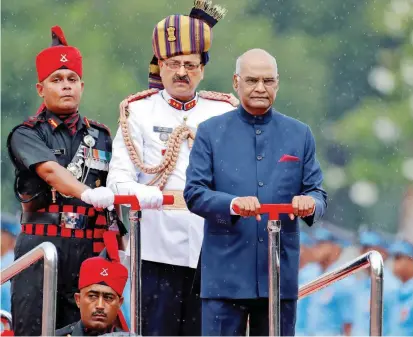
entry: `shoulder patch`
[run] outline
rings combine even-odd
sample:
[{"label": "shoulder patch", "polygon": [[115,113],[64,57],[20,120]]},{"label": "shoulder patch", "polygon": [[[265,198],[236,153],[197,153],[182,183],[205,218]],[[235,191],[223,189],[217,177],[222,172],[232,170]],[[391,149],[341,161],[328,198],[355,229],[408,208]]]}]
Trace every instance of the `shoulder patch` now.
[{"label": "shoulder patch", "polygon": [[27,126],[31,128],[34,128],[37,123],[45,122],[45,119],[43,118],[39,115],[35,115],[30,117],[23,122],[22,125]]},{"label": "shoulder patch", "polygon": [[199,94],[200,97],[206,99],[210,100],[223,101],[229,103],[234,107],[238,107],[239,103],[240,103],[238,99],[231,93],[224,93],[212,91],[200,91]]},{"label": "shoulder patch", "polygon": [[88,119],[86,120],[90,123],[89,124],[105,130],[109,133],[110,136],[111,134],[111,132],[109,127],[104,124],[98,122],[93,120]]},{"label": "shoulder patch", "polygon": [[128,105],[133,102],[136,101],[140,100],[144,98],[149,97],[159,92],[159,89],[157,89],[151,88],[153,89],[149,89],[127,96],[120,104],[120,116],[124,118],[128,118],[129,116]]}]

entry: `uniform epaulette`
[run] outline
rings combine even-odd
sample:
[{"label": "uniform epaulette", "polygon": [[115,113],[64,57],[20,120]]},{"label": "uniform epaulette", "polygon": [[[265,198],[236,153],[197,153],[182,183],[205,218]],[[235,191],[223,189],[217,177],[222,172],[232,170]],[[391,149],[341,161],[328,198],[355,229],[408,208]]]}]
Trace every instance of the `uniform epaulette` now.
[{"label": "uniform epaulette", "polygon": [[109,127],[104,124],[98,122],[93,120],[87,119],[88,122],[92,125],[106,130],[109,134],[110,136],[111,134],[111,132]]},{"label": "uniform epaulette", "polygon": [[200,91],[199,94],[200,97],[206,99],[219,101],[223,101],[231,104],[232,106],[237,107],[240,103],[238,99],[231,93],[224,93],[212,91]]},{"label": "uniform epaulette", "polygon": [[126,98],[129,104],[135,101],[140,100],[147,97],[151,96],[159,92],[159,89],[149,89],[142,91],[132,95],[130,95]]},{"label": "uniform epaulette", "polygon": [[124,115],[127,119],[129,116],[128,105],[133,102],[136,101],[140,100],[144,98],[149,97],[159,92],[159,89],[157,89],[151,88],[153,89],[149,89],[127,96],[120,104],[120,114],[124,113]]},{"label": "uniform epaulette", "polygon": [[23,122],[23,125],[27,126],[31,128],[34,128],[36,124],[40,122],[44,122],[45,120],[44,118],[38,115],[35,115],[30,117]]}]

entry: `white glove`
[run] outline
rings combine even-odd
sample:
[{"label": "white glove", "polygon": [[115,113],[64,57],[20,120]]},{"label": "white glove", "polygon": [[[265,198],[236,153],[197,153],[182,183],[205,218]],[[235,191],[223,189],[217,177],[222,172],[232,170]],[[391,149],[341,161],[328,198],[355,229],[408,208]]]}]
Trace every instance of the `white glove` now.
[{"label": "white glove", "polygon": [[161,191],[158,187],[154,186],[148,186],[136,183],[129,187],[130,194],[135,194],[139,202],[141,209],[155,209],[159,210],[162,208],[163,200],[163,195]]},{"label": "white glove", "polygon": [[99,188],[89,189],[85,190],[81,195],[81,200],[86,203],[92,205],[96,208],[108,208],[114,205],[114,194],[111,189],[110,189],[106,187],[97,187]]}]

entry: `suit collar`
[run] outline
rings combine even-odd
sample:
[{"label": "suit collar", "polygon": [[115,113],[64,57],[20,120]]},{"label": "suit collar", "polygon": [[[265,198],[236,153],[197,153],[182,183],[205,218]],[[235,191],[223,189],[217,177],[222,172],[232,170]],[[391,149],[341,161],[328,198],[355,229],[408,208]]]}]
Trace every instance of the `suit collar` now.
[{"label": "suit collar", "polygon": [[252,124],[266,124],[270,122],[273,116],[273,109],[271,108],[265,113],[263,115],[255,116],[246,111],[242,105],[240,105],[238,109],[238,112],[242,120],[247,123]]}]

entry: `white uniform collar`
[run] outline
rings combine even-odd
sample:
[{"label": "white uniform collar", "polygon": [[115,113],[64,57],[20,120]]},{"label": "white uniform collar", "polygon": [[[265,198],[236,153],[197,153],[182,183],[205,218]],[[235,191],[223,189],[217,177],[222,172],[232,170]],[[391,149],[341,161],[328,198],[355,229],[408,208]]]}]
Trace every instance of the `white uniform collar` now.
[{"label": "white uniform collar", "polygon": [[162,90],[161,94],[163,98],[169,105],[178,110],[182,110],[186,111],[190,110],[196,106],[198,99],[198,93],[195,93],[195,97],[191,100],[186,102],[182,102],[174,98],[164,89],[165,90]]}]

